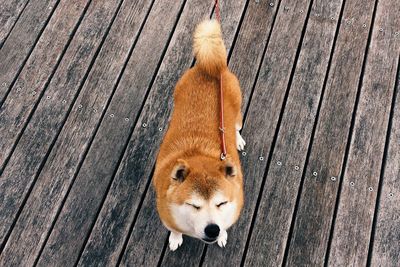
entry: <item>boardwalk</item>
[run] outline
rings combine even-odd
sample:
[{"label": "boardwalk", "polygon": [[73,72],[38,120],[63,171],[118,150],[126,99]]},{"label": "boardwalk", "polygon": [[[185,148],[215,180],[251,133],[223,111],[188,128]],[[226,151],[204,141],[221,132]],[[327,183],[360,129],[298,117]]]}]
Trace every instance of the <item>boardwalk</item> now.
[{"label": "boardwalk", "polygon": [[195,0],[0,0],[0,266],[241,266],[399,266],[400,254],[400,1],[396,0],[221,0],[221,15],[224,38],[229,54],[229,66],[240,80],[243,93],[244,126],[242,134],[248,144],[241,157],[245,178],[245,205],[239,221],[228,232],[228,244],[224,249],[185,237],[183,245],[175,252],[169,251],[167,244],[168,233],[158,218],[151,181],[156,155],[171,113],[173,88],[178,79],[193,63],[191,35],[196,24],[213,14],[213,1]]}]

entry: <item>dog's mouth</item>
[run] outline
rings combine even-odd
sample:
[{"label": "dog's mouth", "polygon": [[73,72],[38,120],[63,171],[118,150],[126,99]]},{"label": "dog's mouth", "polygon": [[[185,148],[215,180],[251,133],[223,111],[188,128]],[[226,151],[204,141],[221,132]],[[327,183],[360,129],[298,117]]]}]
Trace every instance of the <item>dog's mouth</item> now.
[{"label": "dog's mouth", "polygon": [[217,241],[217,238],[202,238],[202,241],[208,244],[211,244]]}]

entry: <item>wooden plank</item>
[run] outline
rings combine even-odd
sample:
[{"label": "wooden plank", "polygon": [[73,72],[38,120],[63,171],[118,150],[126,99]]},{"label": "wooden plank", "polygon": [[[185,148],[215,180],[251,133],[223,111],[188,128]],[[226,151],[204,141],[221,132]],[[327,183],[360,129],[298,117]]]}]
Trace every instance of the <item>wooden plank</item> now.
[{"label": "wooden plank", "polygon": [[[71,139],[70,132],[61,133],[59,148],[63,150],[65,156],[59,160],[53,160],[65,168],[71,169],[75,172],[74,183],[60,182],[71,189],[59,191],[60,199],[52,208],[54,211],[62,208],[58,217],[47,218],[49,223],[56,219],[54,226],[38,263],[40,265],[62,266],[78,260],[103,198],[104,192],[108,186],[110,177],[103,173],[106,167],[116,163],[119,158],[109,158],[105,161],[98,161],[103,163],[105,168],[100,168],[98,162],[93,162],[92,152],[96,153],[96,159],[102,151],[96,150],[98,140],[104,141],[105,139],[96,137],[103,132],[100,121],[112,120],[119,124],[126,129],[128,114],[121,115],[113,110],[105,112],[109,105],[111,110],[118,106],[128,103],[136,108],[140,105],[140,96],[144,96],[160,62],[178,17],[177,16],[183,5],[183,1],[175,2],[156,1],[153,5],[135,46],[125,65],[117,60],[121,51],[114,51],[115,47],[111,46],[107,47],[109,57],[107,62],[100,68],[101,72],[94,76],[88,91],[76,102],[89,107],[85,117],[73,118],[65,124],[64,129],[79,128],[79,134],[75,134]],[[129,15],[135,2],[125,2],[120,12],[121,18],[119,27],[133,19]],[[91,111],[91,107],[100,105],[99,101],[105,101],[101,106],[104,110],[102,117],[94,119]],[[116,69],[121,72],[116,84],[110,83],[114,81],[113,73],[108,73],[109,62],[113,63],[110,69]],[[45,176],[46,184],[54,180],[53,173],[58,171],[59,167],[50,170]],[[108,136],[110,142],[115,140],[120,141],[121,132],[113,136]],[[131,36],[129,24],[124,31],[127,36]],[[100,82],[103,91],[100,95],[96,93],[99,89]],[[115,103],[123,96],[127,98],[121,102]],[[81,152],[78,159],[76,156],[75,149]],[[95,172],[94,176],[88,177],[88,172]],[[88,169],[87,164],[94,166],[94,170]],[[92,117],[89,126],[87,116]],[[69,195],[64,204],[61,200]],[[93,138],[96,133],[97,135],[91,146]],[[114,93],[109,89],[114,87]],[[116,142],[113,148],[117,149]],[[85,112],[83,107],[81,112]],[[72,145],[72,149],[67,148]]]},{"label": "wooden plank", "polygon": [[[50,99],[45,100],[40,103],[5,170],[2,177],[1,186],[2,191],[1,212],[4,232],[10,228],[17,213],[23,203],[41,170],[47,154],[64,123],[71,106],[80,90],[107,34],[118,10],[121,6],[121,1],[97,1],[90,6],[84,19],[67,52],[46,92]],[[114,59],[120,66],[128,58],[129,48],[134,42],[139,33],[140,26],[150,5],[150,1],[141,4],[133,3],[126,7],[126,12],[121,15],[114,25],[97,59],[97,64],[90,74],[89,81],[93,81],[106,69],[102,68]],[[45,218],[51,201],[41,203],[41,198],[39,197],[27,203],[31,208],[25,209],[14,233],[14,238],[18,238],[22,231],[33,239],[38,238],[37,234],[43,240],[47,235],[46,231],[37,230],[36,235],[32,235],[34,227],[49,227],[49,225],[38,224],[33,226],[18,228],[22,221],[33,217],[39,213]],[[34,192],[44,190],[47,197],[54,196],[49,191],[57,195],[62,186],[52,190],[45,180],[45,184]],[[104,84],[104,77],[114,78],[108,88],[112,88],[112,83],[118,75],[118,69],[113,73],[109,72],[102,75]],[[110,51],[113,46],[115,50],[112,54]],[[28,243],[29,239],[20,237]],[[56,174],[53,179],[59,179]],[[64,181],[70,181],[67,176]],[[2,233],[2,243],[5,237]],[[59,170],[63,174],[63,169]],[[38,251],[41,246],[37,246]]]},{"label": "wooden plank", "polygon": [[[287,266],[305,265],[320,266],[324,264],[335,203],[341,172],[351,120],[366,48],[374,7],[374,0],[367,1],[359,0],[345,3],[343,15],[328,76],[323,100],[321,105],[319,118],[310,150],[310,155],[304,176],[305,176],[288,253]],[[318,176],[312,176],[315,171]]]},{"label": "wooden plank", "polygon": [[[282,118],[276,142],[273,151],[270,165],[265,178],[266,180],[257,214],[254,220],[254,225],[244,265],[255,266],[275,266],[282,265],[291,223],[302,174],[302,170],[305,163],[308,148],[321,96],[323,92],[324,83],[333,45],[342,4],[342,0],[332,1],[317,0],[313,2],[292,82],[289,86],[289,92]],[[252,104],[257,107],[257,103]]]},{"label": "wooden plank", "polygon": [[[400,82],[400,64],[398,70],[396,95],[394,97],[396,98],[394,106],[391,128],[389,139],[388,152],[384,172],[382,189],[378,206],[376,229],[374,229],[374,238],[371,265],[376,266],[397,267],[400,261],[400,244],[399,240],[400,232],[400,172],[400,90],[399,86]],[[398,35],[397,42],[400,40]]]},{"label": "wooden plank", "polygon": [[359,103],[357,110],[348,159],[345,169],[336,220],[334,226],[331,248],[329,252],[328,264],[338,266],[365,266],[367,262],[368,251],[379,181],[389,116],[391,106],[400,50],[400,43],[394,34],[399,30],[400,20],[398,13],[400,9],[400,3],[395,0],[384,0],[378,2],[376,17],[373,28],[372,39],[369,49]]},{"label": "wooden plank", "polygon": [[74,35],[77,28],[90,2],[89,0],[83,1],[79,0],[67,1],[60,2],[31,55],[22,69],[3,104],[0,109],[0,136],[3,136],[0,140],[0,172],[3,170],[8,158],[12,152],[14,146],[17,141],[38,101],[40,101],[42,95],[64,55],[64,53]]},{"label": "wooden plank", "polygon": [[55,9],[59,1],[60,0],[30,0],[23,13],[17,22],[12,31],[0,50],[0,106],[1,106],[9,89],[13,84],[18,73],[23,66],[41,33]]},{"label": "wooden plank", "polygon": [[28,0],[10,0],[8,1],[3,1],[1,5],[0,6],[0,50],[5,40],[9,34],[16,22],[26,6]]},{"label": "wooden plank", "polygon": [[[18,138],[19,131],[21,131],[37,101],[39,101],[39,94],[44,91],[47,84],[52,76],[53,68],[56,69],[58,65],[58,61],[62,58],[63,51],[68,45],[68,41],[75,32],[78,25],[88,6],[90,1],[73,0],[61,2],[38,43],[34,51],[31,55],[13,87],[13,88],[0,110],[0,147],[0,172],[3,176],[0,182],[0,195],[4,196],[0,204],[0,219],[2,223],[0,227],[0,233],[1,247],[4,247],[4,241],[17,212],[24,197],[20,192],[28,189],[26,173],[22,177],[15,177],[16,173],[8,171],[3,172],[6,160],[11,152],[15,142]],[[31,150],[32,154],[24,152],[18,155],[19,160],[36,155],[35,151]],[[24,163],[20,161],[21,165],[18,164],[17,170],[19,170]],[[39,127],[38,129],[43,130],[47,127]],[[35,140],[40,142],[41,136]],[[41,124],[44,117],[40,117]],[[33,148],[29,146],[24,149],[30,149]],[[54,38],[55,34],[59,37]]]}]

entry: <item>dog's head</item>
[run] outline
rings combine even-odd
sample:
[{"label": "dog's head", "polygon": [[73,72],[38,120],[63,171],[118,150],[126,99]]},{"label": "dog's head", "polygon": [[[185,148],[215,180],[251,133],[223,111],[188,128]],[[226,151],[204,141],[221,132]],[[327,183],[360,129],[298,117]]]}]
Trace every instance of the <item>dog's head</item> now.
[{"label": "dog's head", "polygon": [[235,166],[230,160],[224,161],[203,157],[194,157],[187,159],[179,159],[174,163],[170,177],[170,181],[166,196],[169,213],[177,229],[184,234],[203,240],[204,242],[211,243],[215,242],[221,232],[226,230],[238,219],[243,203],[242,176],[240,170],[240,166]]}]

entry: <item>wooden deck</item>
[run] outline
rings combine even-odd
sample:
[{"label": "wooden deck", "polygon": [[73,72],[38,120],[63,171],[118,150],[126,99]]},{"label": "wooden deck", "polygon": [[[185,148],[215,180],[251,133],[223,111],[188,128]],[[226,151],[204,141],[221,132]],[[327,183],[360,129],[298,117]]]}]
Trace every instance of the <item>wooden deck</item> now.
[{"label": "wooden deck", "polygon": [[242,134],[248,143],[241,157],[245,176],[245,206],[239,221],[228,232],[228,244],[224,249],[185,237],[183,246],[171,253],[167,245],[168,233],[158,218],[151,179],[158,148],[167,127],[172,105],[173,88],[178,79],[193,63],[191,35],[196,24],[213,13],[213,0],[142,0],[1,0],[0,8],[0,266],[199,266],[400,266],[400,0],[281,0],[221,1],[222,24],[231,69],[239,78],[243,93],[244,128]]}]

